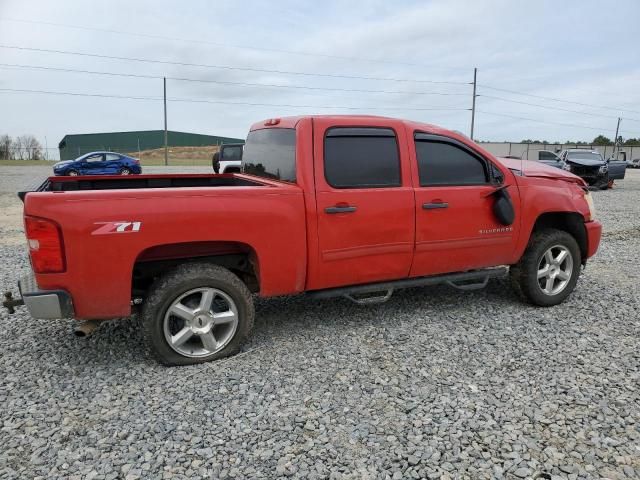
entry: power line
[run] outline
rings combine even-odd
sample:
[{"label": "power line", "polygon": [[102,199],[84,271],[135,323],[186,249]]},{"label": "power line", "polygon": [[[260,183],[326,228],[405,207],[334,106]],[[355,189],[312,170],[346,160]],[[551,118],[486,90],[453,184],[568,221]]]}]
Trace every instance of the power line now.
[{"label": "power line", "polygon": [[382,81],[414,83],[442,84],[461,85],[470,85],[466,82],[440,81],[416,79],[405,79],[382,77],[370,77],[323,73],[304,72],[264,69],[248,67],[237,67],[225,65],[201,64],[193,63],[131,57],[114,56],[83,52],[37,48],[7,45],[0,45],[0,48],[47,53],[89,57],[105,59],[137,62],[196,67],[257,72],[264,73],[273,73],[287,75],[350,79]]},{"label": "power line", "polygon": [[[309,108],[316,109],[371,110],[377,110],[398,111],[402,110],[417,111],[468,111],[468,108],[434,107],[370,107],[336,106],[305,105],[289,104],[277,104],[246,102],[237,102],[217,100],[196,99],[182,98],[167,98],[168,101],[190,103],[202,103],[273,107]],[[58,95],[86,97],[109,98],[133,100],[141,100],[162,101],[164,97],[151,97],[85,93],[22,89],[0,88],[0,92],[19,93],[26,93]]]},{"label": "power line", "polygon": [[607,106],[597,105],[579,102],[560,99],[559,98],[549,97],[531,94],[517,91],[494,87],[488,85],[484,85],[480,84],[480,87],[496,91],[504,92],[518,95],[541,99],[583,106],[601,109],[609,110],[624,111],[636,113],[640,113],[640,111],[631,109],[611,106]]},{"label": "power line", "polygon": [[[52,26],[62,28],[67,28],[131,36],[146,38],[201,44],[219,47],[242,49],[278,53],[282,53],[292,55],[321,57],[352,61],[360,61],[372,63],[413,66],[429,68],[433,68],[432,66],[416,63],[391,60],[376,59],[363,57],[354,57],[319,53],[315,52],[291,50],[244,45],[225,44],[225,43],[194,39],[190,39],[153,34],[138,32],[117,30],[60,23],[35,20],[30,20],[10,18],[5,17],[0,19],[2,21]],[[450,70],[467,70],[460,67],[448,68]]]},{"label": "power line", "polygon": [[[580,111],[551,106],[519,101],[496,96],[486,95],[477,95],[482,97],[507,102],[524,105],[537,107],[561,111],[580,114],[591,116],[601,117],[606,118],[620,118],[617,116],[609,115],[592,113],[590,112]],[[627,117],[621,117],[626,120],[640,122],[640,119],[629,118]]]},{"label": "power line", "polygon": [[391,94],[423,95],[446,96],[465,96],[469,95],[465,93],[449,92],[430,92],[408,91],[397,91],[366,89],[357,89],[290,85],[258,83],[226,81],[218,80],[177,77],[143,74],[134,74],[118,72],[110,72],[53,67],[17,64],[10,64],[0,63],[0,67],[18,68],[40,70],[76,73],[123,77],[128,77],[144,79],[159,79],[166,78],[170,80],[177,81],[219,84],[226,85],[257,87],[268,87],[290,89],[296,89],[326,91]]},{"label": "power line", "polygon": [[609,128],[599,127],[592,127],[584,125],[564,123],[543,120],[539,120],[530,118],[517,116],[509,114],[499,113],[495,112],[483,111],[478,110],[479,114],[480,113],[499,116],[511,118],[520,120],[529,121],[546,124],[565,126],[571,127],[575,127],[588,129],[595,130],[601,133],[606,132]]}]

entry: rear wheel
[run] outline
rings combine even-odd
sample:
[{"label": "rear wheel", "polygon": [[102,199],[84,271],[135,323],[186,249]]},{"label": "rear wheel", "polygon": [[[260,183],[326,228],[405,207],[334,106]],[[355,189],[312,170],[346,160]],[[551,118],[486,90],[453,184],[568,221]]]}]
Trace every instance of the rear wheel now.
[{"label": "rear wheel", "polygon": [[120,170],[120,175],[129,175],[131,174],[131,170],[128,168],[125,167]]},{"label": "rear wheel", "polygon": [[160,278],[151,289],[151,293],[145,302],[142,315],[142,322],[148,346],[157,359],[165,365],[186,365],[206,362],[235,354],[249,335],[253,327],[254,309],[250,292],[244,283],[230,271],[220,266],[200,263],[182,265],[172,272]]},{"label": "rear wheel", "polygon": [[581,259],[580,249],[574,237],[562,230],[547,229],[533,234],[523,256],[518,263],[510,268],[510,277],[515,290],[529,302],[541,306],[552,306],[561,303],[574,289],[580,273]]}]

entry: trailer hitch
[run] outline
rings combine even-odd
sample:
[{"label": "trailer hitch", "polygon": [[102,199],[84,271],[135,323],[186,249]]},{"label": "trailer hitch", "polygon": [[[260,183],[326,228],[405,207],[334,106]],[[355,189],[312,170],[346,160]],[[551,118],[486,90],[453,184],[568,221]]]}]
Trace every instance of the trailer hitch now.
[{"label": "trailer hitch", "polygon": [[15,314],[15,307],[25,304],[22,298],[18,299],[14,299],[12,292],[9,291],[4,293],[4,299],[1,305],[6,308],[9,314]]}]

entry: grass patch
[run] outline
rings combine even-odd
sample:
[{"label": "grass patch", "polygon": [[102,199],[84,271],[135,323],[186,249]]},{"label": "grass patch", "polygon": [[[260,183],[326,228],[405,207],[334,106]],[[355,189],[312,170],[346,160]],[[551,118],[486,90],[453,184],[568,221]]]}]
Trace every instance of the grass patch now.
[{"label": "grass patch", "polygon": [[47,166],[51,166],[57,161],[39,160],[0,160],[0,166],[43,166],[41,165]]},{"label": "grass patch", "polygon": [[[210,158],[173,158],[169,157],[168,162],[168,166],[211,166],[212,162]],[[165,166],[164,158],[144,158],[144,156],[141,160],[141,164],[144,168],[144,166]]]}]

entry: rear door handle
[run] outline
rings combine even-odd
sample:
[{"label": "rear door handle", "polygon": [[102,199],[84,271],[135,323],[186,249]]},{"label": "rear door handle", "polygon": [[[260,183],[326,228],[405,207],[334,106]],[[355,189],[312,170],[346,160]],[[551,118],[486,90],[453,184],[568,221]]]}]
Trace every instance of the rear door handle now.
[{"label": "rear door handle", "polygon": [[423,203],[422,208],[427,210],[432,209],[437,209],[448,208],[448,203],[446,202],[435,202],[431,203]]},{"label": "rear door handle", "polygon": [[332,206],[334,207],[329,207],[325,208],[325,213],[329,214],[348,213],[354,212],[358,209],[354,206]]}]

